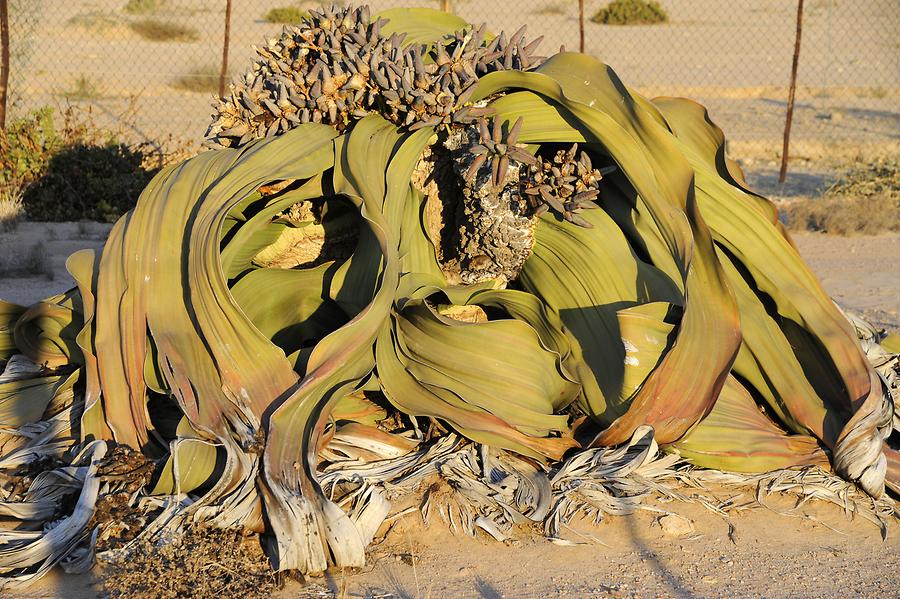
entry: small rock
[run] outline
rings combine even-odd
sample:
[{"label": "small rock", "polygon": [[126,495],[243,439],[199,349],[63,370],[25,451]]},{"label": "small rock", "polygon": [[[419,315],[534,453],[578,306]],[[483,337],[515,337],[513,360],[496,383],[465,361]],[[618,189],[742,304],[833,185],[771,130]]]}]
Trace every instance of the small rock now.
[{"label": "small rock", "polygon": [[691,520],[676,514],[667,514],[660,517],[657,521],[665,534],[673,536],[681,536],[689,534],[695,530]]}]

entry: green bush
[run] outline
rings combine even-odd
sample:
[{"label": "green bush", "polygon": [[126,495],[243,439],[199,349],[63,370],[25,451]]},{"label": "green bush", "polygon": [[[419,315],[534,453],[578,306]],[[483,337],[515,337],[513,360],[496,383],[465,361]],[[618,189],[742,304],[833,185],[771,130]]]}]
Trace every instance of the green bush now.
[{"label": "green bush", "polygon": [[158,169],[145,167],[149,155],[140,147],[128,146],[113,135],[100,131],[89,122],[77,120],[72,111],[66,113],[62,129],[56,128],[52,109],[44,108],[11,123],[6,132],[0,135],[0,188],[20,193],[29,220],[49,221],[90,220],[112,223],[122,214],[133,207],[140,193]]},{"label": "green bush", "polygon": [[50,155],[62,143],[54,125],[52,108],[43,108],[33,112],[26,117],[12,121],[5,131],[0,131],[0,186],[21,186],[39,176],[46,166]]},{"label": "green bush", "polygon": [[611,25],[633,25],[663,23],[668,21],[668,13],[654,0],[614,0],[597,12],[591,19],[595,23]]},{"label": "green bush", "polygon": [[112,223],[133,207],[142,190],[148,184],[154,173],[143,168],[144,154],[120,143],[97,146],[87,145],[79,143],[65,148],[53,155],[44,174],[25,188],[23,199],[27,216],[32,220],[51,221],[67,221],[84,219]]},{"label": "green bush", "polygon": [[271,9],[263,18],[269,23],[296,24],[302,19],[308,16],[308,11],[295,6],[289,6],[285,7],[279,7]]}]

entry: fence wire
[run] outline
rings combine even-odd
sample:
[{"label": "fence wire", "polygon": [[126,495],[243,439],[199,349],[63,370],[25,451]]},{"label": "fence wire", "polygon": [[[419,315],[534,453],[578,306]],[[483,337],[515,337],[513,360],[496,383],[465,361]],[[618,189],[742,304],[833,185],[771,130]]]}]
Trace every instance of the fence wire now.
[{"label": "fence wire", "polygon": [[[10,20],[12,60],[10,88],[12,117],[41,106],[73,104],[89,108],[95,116],[113,120],[128,112],[133,136],[157,141],[173,138],[199,140],[206,129],[220,75],[226,0],[10,0]],[[606,2],[585,1],[585,51],[608,63],[628,85],[647,95],[674,95],[691,97],[708,106],[712,117],[744,155],[776,160],[779,155],[795,33],[796,0],[659,0],[670,20],[658,25],[615,26],[596,24],[589,19]],[[900,134],[900,10],[896,0],[807,0],[791,147],[825,156],[868,147],[896,148]],[[579,49],[578,1],[574,0],[518,0],[511,2],[468,0],[410,2],[370,0],[372,11],[395,7],[444,5],[471,23],[486,22],[490,30],[510,32],[526,24],[532,36],[544,35],[543,48],[548,54],[560,48]],[[251,65],[253,48],[279,32],[282,26],[265,20],[271,9],[288,6],[309,9],[320,3],[283,0],[234,0],[231,21],[229,76],[238,75]]]}]

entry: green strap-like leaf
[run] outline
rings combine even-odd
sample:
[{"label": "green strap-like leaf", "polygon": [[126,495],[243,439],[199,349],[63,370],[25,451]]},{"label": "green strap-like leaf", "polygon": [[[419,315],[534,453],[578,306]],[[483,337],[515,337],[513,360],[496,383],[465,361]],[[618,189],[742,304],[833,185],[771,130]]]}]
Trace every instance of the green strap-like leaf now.
[{"label": "green strap-like leaf", "polygon": [[[364,546],[359,531],[342,511],[323,496],[315,481],[314,464],[318,438],[324,426],[330,405],[348,393],[374,366],[373,343],[389,312],[399,280],[398,222],[390,223],[381,209],[390,202],[403,202],[414,161],[402,164],[392,177],[388,170],[388,163],[397,146],[403,144],[394,128],[380,117],[370,116],[357,123],[344,142],[336,145],[335,191],[348,197],[360,206],[360,211],[380,249],[381,273],[372,299],[350,322],[333,332],[315,346],[302,380],[270,414],[264,460],[265,474],[263,487],[269,520],[275,535],[277,568],[312,572],[323,571],[329,563],[325,552],[327,547],[338,566],[358,566],[364,564]],[[360,143],[367,151],[349,152]],[[375,179],[366,176],[374,172]]]},{"label": "green strap-like leaf", "polygon": [[561,376],[557,367],[558,356],[544,349],[536,332],[526,323],[515,320],[502,320],[480,323],[461,323],[438,315],[422,304],[410,305],[395,317],[396,346],[406,368],[421,385],[447,389],[466,403],[492,413],[522,431],[535,436],[545,436],[552,431],[559,432],[567,430],[566,417],[553,415],[555,406],[568,404],[579,393],[578,385]]},{"label": "green strap-like leaf", "polygon": [[34,362],[55,368],[69,364],[81,364],[82,356],[75,339],[82,326],[82,310],[81,301],[72,290],[36,303],[23,312],[16,321],[13,331],[14,342],[19,351],[27,356]]},{"label": "green strap-like leaf", "polygon": [[327,263],[315,268],[306,270],[264,269],[254,270],[241,279],[232,289],[232,294],[246,315],[257,329],[287,354],[291,353],[323,337],[345,323],[347,319],[344,313],[336,303],[327,298],[327,276],[332,267],[332,263]]}]

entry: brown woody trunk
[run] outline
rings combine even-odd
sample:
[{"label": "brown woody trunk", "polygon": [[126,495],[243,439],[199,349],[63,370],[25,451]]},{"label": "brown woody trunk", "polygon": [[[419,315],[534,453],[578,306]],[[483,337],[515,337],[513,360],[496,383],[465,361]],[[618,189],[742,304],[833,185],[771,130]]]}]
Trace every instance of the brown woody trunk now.
[{"label": "brown woody trunk", "polygon": [[6,121],[9,73],[10,65],[10,52],[9,48],[10,44],[8,21],[8,0],[0,0],[0,130],[5,129]]}]

